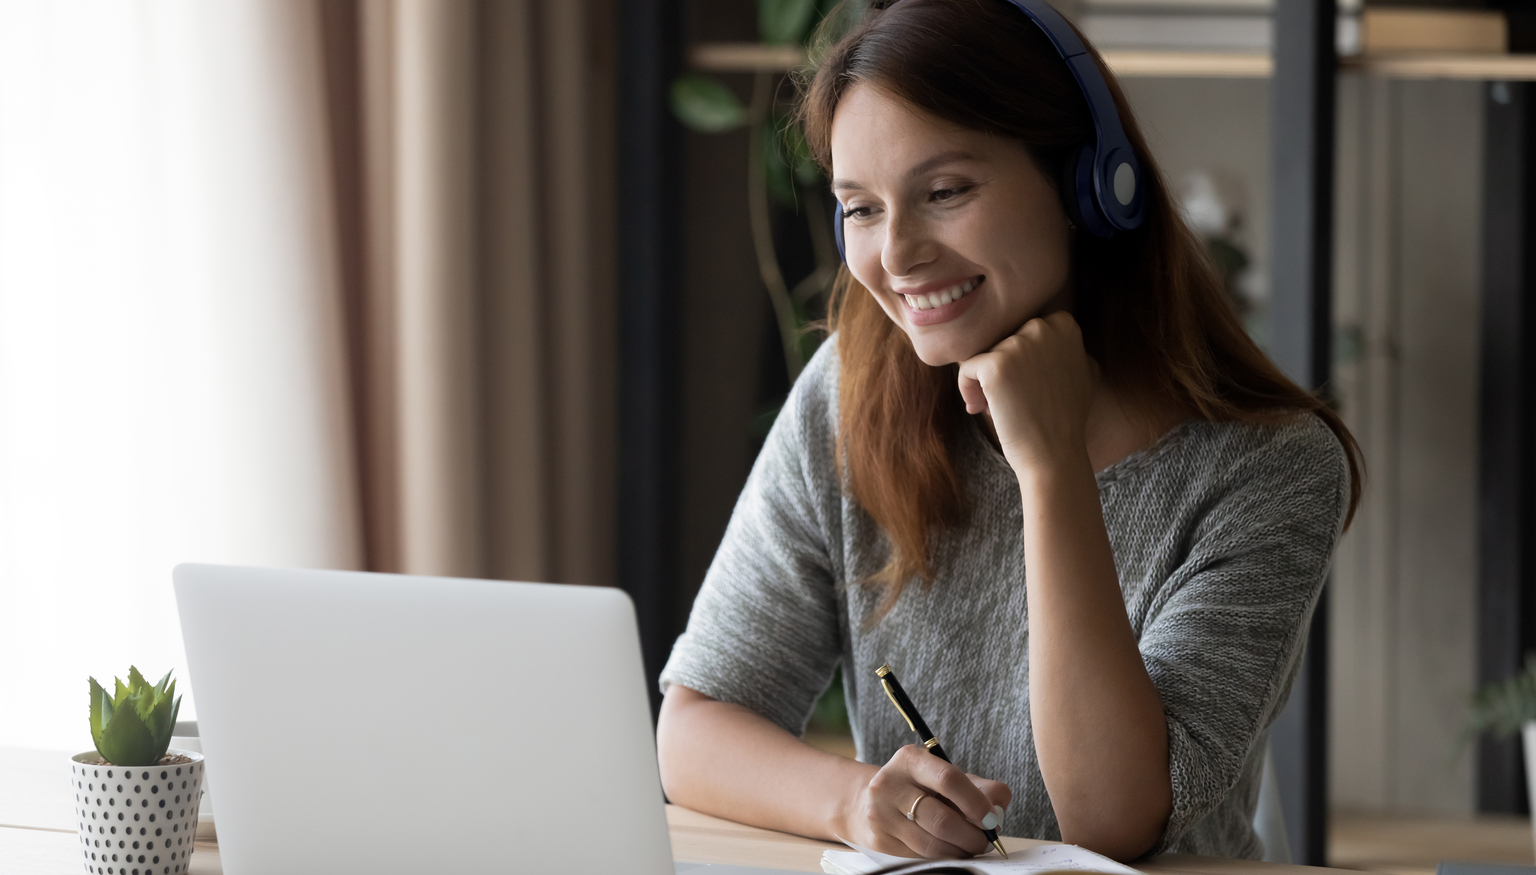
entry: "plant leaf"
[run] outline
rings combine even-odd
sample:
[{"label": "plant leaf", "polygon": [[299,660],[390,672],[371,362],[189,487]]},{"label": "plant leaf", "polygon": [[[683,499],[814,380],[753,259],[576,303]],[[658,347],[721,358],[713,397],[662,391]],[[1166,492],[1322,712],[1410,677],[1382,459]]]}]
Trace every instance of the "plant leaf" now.
[{"label": "plant leaf", "polygon": [[1527,656],[1526,667],[1520,674],[1501,682],[1487,685],[1476,692],[1473,698],[1467,726],[1470,735],[1487,733],[1500,737],[1519,733],[1524,722],[1536,720],[1536,652]]},{"label": "plant leaf", "polygon": [[156,701],[166,695],[166,686],[174,670],[170,670],[154,687]]},{"label": "plant leaf", "polygon": [[99,751],[101,744],[101,730],[106,721],[110,719],[113,708],[111,699],[105,690],[94,678],[90,676],[89,680],[90,690],[90,727],[93,741]]},{"label": "plant leaf", "polygon": [[147,682],[141,673],[134,666],[130,666],[128,674],[129,678],[128,690],[133,694],[149,686]]},{"label": "plant leaf", "polygon": [[135,709],[130,707],[118,707],[103,728],[101,740],[98,744],[98,751],[107,761],[120,766],[141,766],[154,764],[163,754],[163,748],[156,754],[154,739]]},{"label": "plant leaf", "polygon": [[168,749],[170,738],[174,735],[174,731],[179,712],[179,707],[182,699],[178,697],[174,699],[169,722],[169,728],[166,733],[166,745]]},{"label": "plant leaf", "polygon": [[153,688],[146,686],[140,688],[130,696],[129,701],[141,720],[147,727],[152,726],[152,718],[155,702]]},{"label": "plant leaf", "polygon": [[152,713],[152,719],[148,724],[157,746],[163,742],[167,747],[174,730],[175,712],[179,705],[179,700],[174,697],[175,682],[173,680],[165,695],[156,700]]},{"label": "plant leaf", "polygon": [[816,10],[816,0],[758,0],[759,33],[762,40],[767,44],[784,45],[799,43],[806,34]]},{"label": "plant leaf", "polygon": [[797,201],[790,169],[785,160],[782,143],[777,130],[771,126],[764,126],[763,131],[763,158],[765,166],[767,189],[773,201],[783,206],[793,207]]},{"label": "plant leaf", "polygon": [[782,130],[783,146],[793,171],[796,182],[804,186],[811,186],[820,183],[822,176],[821,169],[814,160],[802,128],[792,120],[785,120]]},{"label": "plant leaf", "polygon": [[716,79],[699,74],[685,74],[673,82],[670,94],[671,107],[677,118],[690,129],[704,133],[720,133],[741,127],[746,122],[746,110],[732,91]]},{"label": "plant leaf", "polygon": [[120,705],[126,701],[131,693],[130,688],[122,683],[122,681],[114,676],[115,690],[113,697],[114,705]]}]

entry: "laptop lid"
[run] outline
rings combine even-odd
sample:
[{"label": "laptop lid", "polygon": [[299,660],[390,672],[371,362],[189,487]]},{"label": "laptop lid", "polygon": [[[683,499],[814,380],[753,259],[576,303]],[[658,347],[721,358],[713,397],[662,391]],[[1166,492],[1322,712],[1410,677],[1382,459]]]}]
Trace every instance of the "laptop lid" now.
[{"label": "laptop lid", "polygon": [[541,872],[667,875],[674,873],[633,606],[617,589],[347,572],[182,565],[173,574],[203,747],[216,800],[221,859],[228,875],[280,872]]}]

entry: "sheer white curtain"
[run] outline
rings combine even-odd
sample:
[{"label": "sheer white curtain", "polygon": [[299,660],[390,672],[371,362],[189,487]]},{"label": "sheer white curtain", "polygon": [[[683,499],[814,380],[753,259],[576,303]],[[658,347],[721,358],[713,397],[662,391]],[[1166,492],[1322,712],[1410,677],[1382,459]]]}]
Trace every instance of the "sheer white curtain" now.
[{"label": "sheer white curtain", "polygon": [[[353,453],[331,219],[316,16],[311,3],[282,0],[91,2],[0,0],[0,667],[0,745],[87,750],[87,674],[104,679],[134,664],[147,673],[186,672],[169,573],[177,562],[201,561],[318,567],[356,567],[360,553]],[[196,712],[189,695],[182,715]]]}]

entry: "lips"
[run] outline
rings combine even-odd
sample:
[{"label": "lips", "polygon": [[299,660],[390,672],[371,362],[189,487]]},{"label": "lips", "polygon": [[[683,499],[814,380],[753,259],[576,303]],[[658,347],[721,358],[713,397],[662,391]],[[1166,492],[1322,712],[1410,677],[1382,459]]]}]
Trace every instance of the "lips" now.
[{"label": "lips", "polygon": [[975,290],[985,282],[985,276],[978,276],[933,292],[918,294],[900,294],[907,311],[907,322],[914,326],[927,326],[939,324],[957,318],[970,308],[977,298]]}]

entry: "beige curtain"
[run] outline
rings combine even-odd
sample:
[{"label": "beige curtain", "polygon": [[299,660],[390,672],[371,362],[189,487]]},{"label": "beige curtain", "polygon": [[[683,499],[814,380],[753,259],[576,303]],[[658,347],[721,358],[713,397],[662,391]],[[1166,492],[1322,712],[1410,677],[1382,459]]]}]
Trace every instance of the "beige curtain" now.
[{"label": "beige curtain", "polygon": [[613,583],[614,431],[613,171],[611,9],[603,0],[320,0],[342,281],[345,292],[367,566],[372,570],[602,584]]}]

